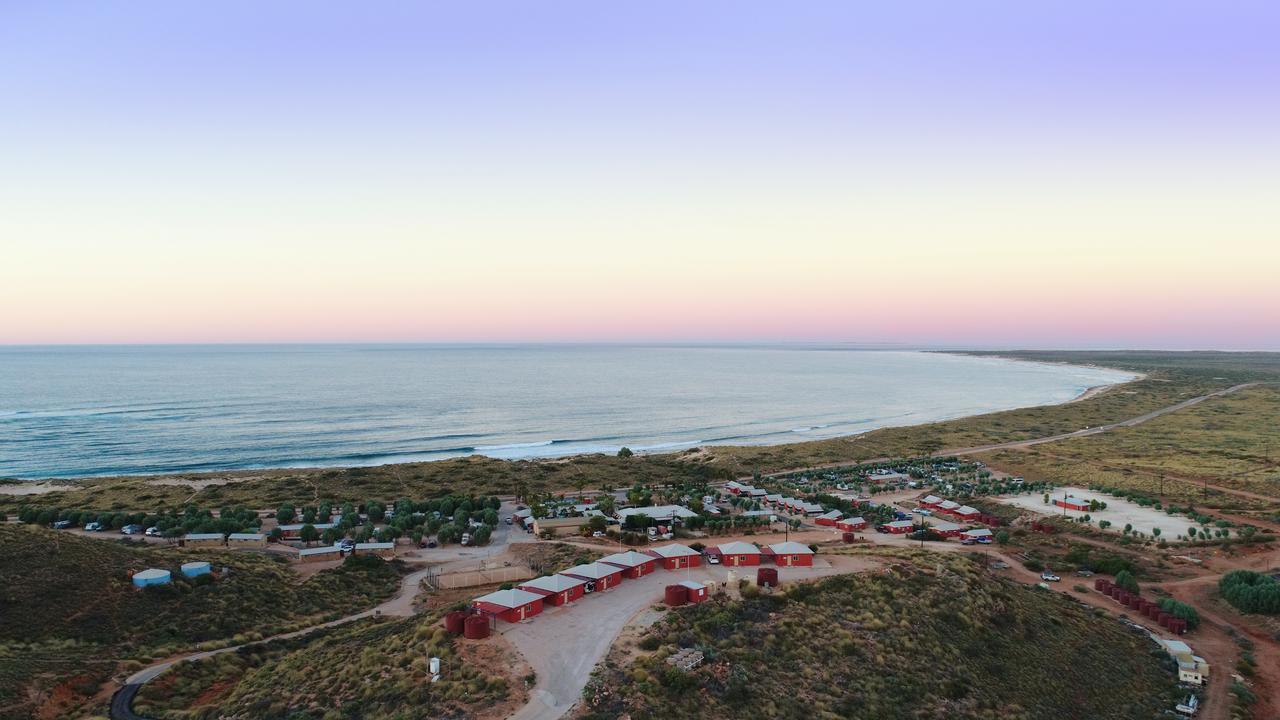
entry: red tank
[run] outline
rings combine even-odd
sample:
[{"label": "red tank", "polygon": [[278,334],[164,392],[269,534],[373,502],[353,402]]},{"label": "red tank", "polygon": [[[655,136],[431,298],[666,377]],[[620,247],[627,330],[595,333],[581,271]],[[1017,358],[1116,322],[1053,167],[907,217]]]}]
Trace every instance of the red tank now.
[{"label": "red tank", "polygon": [[757,586],[777,587],[779,585],[777,568],[766,568],[762,567],[757,570]]},{"label": "red tank", "polygon": [[846,532],[842,534],[842,541],[846,543],[851,543],[855,542],[857,537],[855,533],[851,532]]},{"label": "red tank", "polygon": [[484,639],[488,637],[490,633],[490,620],[486,617],[482,615],[471,615],[465,619],[464,630],[464,637],[468,639],[477,640]]},{"label": "red tank", "polygon": [[681,585],[668,585],[665,589],[664,600],[665,604],[672,607],[683,605],[688,601],[688,588]]},{"label": "red tank", "polygon": [[468,613],[464,611],[453,611],[446,614],[444,621],[444,626],[449,634],[460,635],[464,633],[464,626]]}]

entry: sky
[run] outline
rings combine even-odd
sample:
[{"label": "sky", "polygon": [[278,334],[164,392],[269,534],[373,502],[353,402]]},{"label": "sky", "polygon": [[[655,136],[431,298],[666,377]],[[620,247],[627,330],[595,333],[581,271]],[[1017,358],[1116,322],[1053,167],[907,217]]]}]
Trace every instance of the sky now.
[{"label": "sky", "polygon": [[1277,3],[1160,0],[1039,2],[496,2],[0,2],[0,343],[812,341],[979,347],[1280,349],[1280,18]]}]

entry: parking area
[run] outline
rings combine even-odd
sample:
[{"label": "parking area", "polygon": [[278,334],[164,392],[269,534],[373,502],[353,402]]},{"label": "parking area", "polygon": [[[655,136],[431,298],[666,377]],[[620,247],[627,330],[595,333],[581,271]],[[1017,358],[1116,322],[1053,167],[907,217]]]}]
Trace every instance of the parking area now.
[{"label": "parking area", "polygon": [[[511,624],[499,621],[497,629],[518,649],[538,675],[529,704],[512,716],[517,720],[550,720],[561,717],[578,701],[594,666],[604,658],[618,634],[633,617],[662,600],[665,586],[687,580],[723,584],[731,579],[755,577],[756,567],[728,568],[721,565],[669,571],[660,569],[640,579],[626,580],[613,590],[589,595],[570,605],[545,609],[542,613],[523,623]],[[777,567],[781,584],[798,580],[867,570],[880,566],[874,559],[843,556],[817,556],[812,567]],[[651,614],[650,622],[662,614]]]},{"label": "parking area", "polygon": [[1109,531],[1121,533],[1126,524],[1146,535],[1150,535],[1155,527],[1160,529],[1161,537],[1172,540],[1181,535],[1185,535],[1194,524],[1189,518],[1181,515],[1168,515],[1164,511],[1142,506],[1122,498],[1118,498],[1076,487],[1057,488],[1050,495],[1051,501],[1068,495],[1087,500],[1095,500],[1106,503],[1106,509],[1092,512],[1085,512],[1066,509],[1051,504],[1045,505],[1042,495],[1038,494],[993,498],[999,501],[1040,514],[1077,517],[1089,514],[1095,527],[1100,519],[1112,522]]}]

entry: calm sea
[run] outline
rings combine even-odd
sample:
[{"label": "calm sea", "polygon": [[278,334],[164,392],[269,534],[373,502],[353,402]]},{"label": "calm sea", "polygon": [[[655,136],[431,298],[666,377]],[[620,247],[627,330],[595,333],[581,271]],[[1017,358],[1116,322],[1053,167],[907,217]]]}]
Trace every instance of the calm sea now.
[{"label": "calm sea", "polygon": [[596,451],[677,449],[702,444],[773,444],[851,434],[887,426],[913,424],[1003,409],[1067,401],[1089,387],[1122,381],[1130,376],[1117,371],[913,352],[799,348],[575,346],[241,346],[0,348],[0,476],[19,479],[294,466],[341,466],[438,459],[475,453],[506,458],[551,456]]}]

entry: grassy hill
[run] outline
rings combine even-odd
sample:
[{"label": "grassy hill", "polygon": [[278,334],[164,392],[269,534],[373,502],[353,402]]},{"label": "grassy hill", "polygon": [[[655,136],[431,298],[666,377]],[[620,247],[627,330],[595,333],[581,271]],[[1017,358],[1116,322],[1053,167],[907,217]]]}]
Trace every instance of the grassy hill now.
[{"label": "grassy hill", "polygon": [[[1152,642],[1059,596],[993,578],[964,557],[919,556],[879,574],[838,576],[813,585],[795,585],[782,594],[749,596],[740,601],[721,599],[670,613],[640,644],[652,650],[627,664],[611,663],[586,690],[588,718],[809,718],[1032,719],[1060,717],[1129,720],[1156,717],[1177,696],[1174,672]],[[708,660],[690,673],[671,668],[664,659],[681,647],[702,648]]]},{"label": "grassy hill", "polygon": [[[160,657],[204,643],[237,642],[278,633],[358,611],[392,594],[399,587],[399,568],[377,559],[360,559],[300,581],[283,559],[259,553],[198,551],[134,546],[115,541],[81,537],[30,526],[0,525],[0,650],[0,707],[41,704],[41,697],[68,695],[68,683],[79,685],[71,695],[88,695],[95,679],[106,679],[121,661]],[[151,567],[173,570],[173,585],[142,589],[132,586],[128,572]],[[177,572],[182,562],[207,559],[219,573],[217,580],[192,581]]]}]

